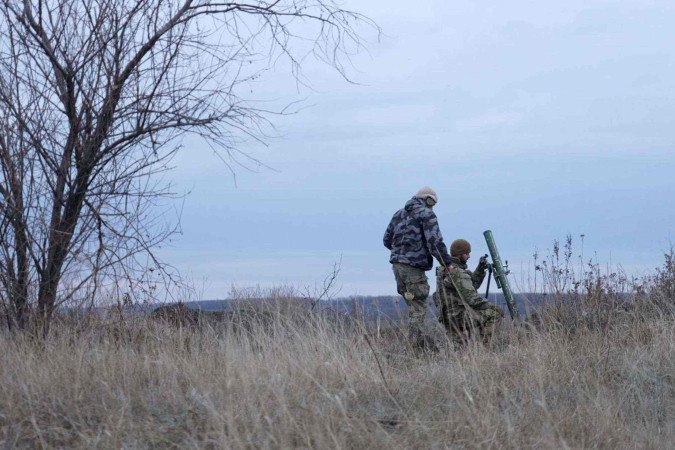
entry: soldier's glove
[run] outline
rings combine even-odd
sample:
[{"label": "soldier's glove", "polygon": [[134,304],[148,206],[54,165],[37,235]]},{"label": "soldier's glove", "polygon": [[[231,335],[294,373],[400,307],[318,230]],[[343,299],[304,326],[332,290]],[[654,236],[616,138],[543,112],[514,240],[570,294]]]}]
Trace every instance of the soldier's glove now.
[{"label": "soldier's glove", "polygon": [[488,268],[489,264],[487,258],[488,260],[488,256],[486,253],[484,256],[480,257],[478,267],[479,270],[485,270]]},{"label": "soldier's glove", "polygon": [[473,309],[475,309],[479,311],[492,310],[502,312],[501,308],[485,299],[482,299],[485,301],[482,303]]},{"label": "soldier's glove", "polygon": [[483,311],[490,308],[491,307],[491,303],[489,303],[487,299],[484,299],[482,298],[480,299],[484,301],[478,305],[477,305],[472,308],[478,311]]},{"label": "soldier's glove", "polygon": [[490,303],[489,302],[485,310],[489,310],[492,314],[494,316],[499,317],[503,317],[504,315],[503,311],[501,308],[494,304]]}]

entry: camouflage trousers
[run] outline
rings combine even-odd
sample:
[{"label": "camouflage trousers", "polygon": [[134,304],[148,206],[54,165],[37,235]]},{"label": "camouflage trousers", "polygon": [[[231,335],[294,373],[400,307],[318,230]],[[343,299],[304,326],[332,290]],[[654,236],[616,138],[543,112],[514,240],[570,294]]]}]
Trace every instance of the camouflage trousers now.
[{"label": "camouflage trousers", "polygon": [[408,307],[409,325],[409,332],[410,336],[416,343],[422,340],[423,336],[423,328],[426,311],[426,300],[429,294],[430,288],[427,278],[424,271],[406,264],[393,263],[392,267],[395,277],[397,285],[397,291],[405,300]]},{"label": "camouflage trousers", "polygon": [[444,326],[449,337],[456,343],[463,344],[467,342],[472,338],[478,338],[486,343],[490,341],[496,328],[500,322],[503,316],[502,310],[495,306],[491,306],[485,309],[479,310],[474,309],[465,305],[451,295],[443,295],[443,293],[438,291],[433,294],[434,301],[436,305],[439,320]]}]

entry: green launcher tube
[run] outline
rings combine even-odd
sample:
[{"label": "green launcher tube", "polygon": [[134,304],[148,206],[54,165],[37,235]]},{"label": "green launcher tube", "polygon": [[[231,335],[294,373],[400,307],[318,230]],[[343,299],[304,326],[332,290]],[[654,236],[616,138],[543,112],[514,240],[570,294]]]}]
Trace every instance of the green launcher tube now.
[{"label": "green launcher tube", "polygon": [[507,265],[503,264],[500,256],[491,230],[487,230],[483,233],[492,259],[492,265],[497,286],[502,290],[511,318],[515,320],[519,320],[519,315],[507,276],[509,273]]}]

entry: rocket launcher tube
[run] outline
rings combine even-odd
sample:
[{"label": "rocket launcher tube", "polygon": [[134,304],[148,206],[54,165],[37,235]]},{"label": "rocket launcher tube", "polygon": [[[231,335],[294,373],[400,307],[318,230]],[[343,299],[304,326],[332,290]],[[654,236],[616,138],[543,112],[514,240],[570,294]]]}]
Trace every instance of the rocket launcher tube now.
[{"label": "rocket launcher tube", "polygon": [[512,319],[517,320],[519,319],[519,315],[507,276],[509,272],[505,266],[503,265],[491,230],[487,230],[483,233],[492,259],[495,280],[497,285],[503,292],[510,315]]}]

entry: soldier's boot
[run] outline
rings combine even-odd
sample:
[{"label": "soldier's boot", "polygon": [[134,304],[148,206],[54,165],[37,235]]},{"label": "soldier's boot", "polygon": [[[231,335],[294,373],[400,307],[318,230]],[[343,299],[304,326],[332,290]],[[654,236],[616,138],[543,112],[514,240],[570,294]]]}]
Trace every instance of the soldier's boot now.
[{"label": "soldier's boot", "polygon": [[437,351],[438,349],[433,340],[424,333],[424,316],[426,312],[425,310],[417,305],[411,305],[409,319],[409,341],[412,348],[417,351]]},{"label": "soldier's boot", "polygon": [[424,334],[422,337],[422,349],[424,352],[433,353],[438,353],[440,350],[434,338],[431,336]]},{"label": "soldier's boot", "polygon": [[482,312],[482,322],[480,328],[480,333],[482,340],[484,344],[489,344],[491,341],[495,331],[497,327],[500,323],[503,317],[503,313],[499,309],[495,308],[491,308]]},{"label": "soldier's boot", "polygon": [[435,341],[432,337],[425,334],[421,329],[417,328],[411,328],[409,331],[409,343],[413,350],[420,352],[424,352],[435,353],[439,351],[439,348]]},{"label": "soldier's boot", "polygon": [[411,347],[416,350],[423,348],[423,335],[420,329],[416,327],[409,327],[408,340]]},{"label": "soldier's boot", "polygon": [[467,345],[468,341],[468,336],[462,332],[448,332],[448,337],[453,346],[454,350],[459,350],[463,348]]}]

